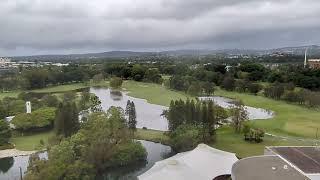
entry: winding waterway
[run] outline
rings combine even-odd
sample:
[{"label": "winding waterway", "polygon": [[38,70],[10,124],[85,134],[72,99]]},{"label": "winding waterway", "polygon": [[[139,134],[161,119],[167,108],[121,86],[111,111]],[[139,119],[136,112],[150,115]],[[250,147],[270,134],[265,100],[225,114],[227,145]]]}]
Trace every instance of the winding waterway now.
[{"label": "winding waterway", "polygon": [[148,103],[146,100],[132,97],[127,95],[127,94],[120,91],[113,91],[107,88],[90,88],[90,93],[92,93],[99,97],[100,101],[101,101],[103,110],[107,110],[112,106],[120,107],[124,109],[126,108],[127,102],[129,100],[134,102],[136,110],[137,116],[137,127],[140,128],[147,127],[145,128],[164,131],[168,131],[168,123],[166,118],[162,116],[163,110],[167,109],[167,107],[162,106]]},{"label": "winding waterway", "polygon": [[[89,92],[96,95],[100,99],[103,110],[107,110],[112,106],[120,107],[125,109],[128,100],[133,101],[135,104],[137,115],[137,127],[140,128],[147,127],[145,128],[164,131],[168,131],[168,123],[166,118],[160,115],[167,107],[151,104],[145,100],[128,96],[126,93],[119,91],[112,91],[107,88],[100,88],[92,87]],[[148,154],[147,161],[140,164],[109,170],[97,179],[137,179],[135,178],[152,167],[155,162],[162,160],[171,156],[172,152],[171,148],[162,144],[139,140],[146,149]],[[29,160],[29,156],[20,156],[18,157],[4,158],[0,160],[0,179],[2,180],[20,179],[20,166],[23,174],[26,172]],[[270,111],[263,109],[246,106],[250,120],[261,119],[268,119],[273,117],[274,113]],[[234,100],[226,98],[213,96],[215,97],[199,97],[200,100],[214,100],[217,105],[226,108],[232,107]],[[40,158],[47,158],[47,153],[45,152],[40,154]]]},{"label": "winding waterway", "polygon": [[[247,110],[249,120],[261,120],[273,118],[274,114],[274,112],[269,110],[247,106],[245,106],[246,112]],[[218,105],[224,108],[232,108],[234,105],[234,101],[233,99],[217,96],[212,96],[210,97],[199,97],[200,100],[212,100]]]},{"label": "winding waterway", "polygon": [[[121,179],[125,180],[130,179],[135,179],[153,166],[155,162],[168,158],[172,155],[172,151],[170,147],[162,144],[148,141],[139,140],[145,148],[147,152],[147,161],[135,165],[117,168],[106,171],[106,173],[96,178],[99,179],[104,179],[113,180],[113,179],[117,180]],[[20,166],[23,174],[26,172],[29,161],[29,156],[19,156],[17,157],[4,158],[0,159],[0,180],[20,180]],[[38,154],[40,158],[47,158],[47,152]]]}]

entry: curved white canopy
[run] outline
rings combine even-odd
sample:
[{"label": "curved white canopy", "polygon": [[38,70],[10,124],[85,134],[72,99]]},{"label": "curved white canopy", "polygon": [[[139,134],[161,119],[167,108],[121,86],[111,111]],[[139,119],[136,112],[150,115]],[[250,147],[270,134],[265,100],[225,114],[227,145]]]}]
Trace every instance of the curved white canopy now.
[{"label": "curved white canopy", "polygon": [[238,160],[235,154],[219,150],[208,146],[204,144],[200,144],[198,147],[191,151],[180,153],[172,157],[162,161],[157,162],[152,168],[143,174],[139,176],[139,180],[161,180],[165,179],[184,180],[191,180],[195,179],[200,180],[211,180],[217,176],[227,174],[231,174],[231,169],[233,164]]}]

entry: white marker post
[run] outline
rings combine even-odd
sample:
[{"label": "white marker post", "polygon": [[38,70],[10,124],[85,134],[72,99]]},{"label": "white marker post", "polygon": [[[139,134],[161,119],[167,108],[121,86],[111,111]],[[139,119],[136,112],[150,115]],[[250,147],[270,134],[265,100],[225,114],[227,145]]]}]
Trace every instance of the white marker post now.
[{"label": "white marker post", "polygon": [[28,101],[26,103],[26,113],[31,113],[31,103],[32,102]]}]

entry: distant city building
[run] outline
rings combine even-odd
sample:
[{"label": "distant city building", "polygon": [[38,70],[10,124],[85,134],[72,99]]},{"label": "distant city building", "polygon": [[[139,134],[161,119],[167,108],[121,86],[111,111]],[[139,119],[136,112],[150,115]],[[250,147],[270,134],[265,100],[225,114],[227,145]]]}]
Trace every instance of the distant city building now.
[{"label": "distant city building", "polygon": [[232,180],[257,180],[255,179],[264,180],[320,180],[320,151],[319,147],[309,146],[300,146],[298,147],[266,147],[265,151],[263,156],[257,156],[245,158],[238,161],[233,165],[232,170]]},{"label": "distant city building", "polygon": [[233,67],[228,65],[227,65],[225,68],[228,73],[231,69]]},{"label": "distant city building", "polygon": [[320,69],[320,59],[309,59],[308,62],[308,66],[313,69]]},{"label": "distant city building", "polygon": [[54,63],[51,65],[60,67],[64,66],[68,66],[70,64],[68,63]]}]

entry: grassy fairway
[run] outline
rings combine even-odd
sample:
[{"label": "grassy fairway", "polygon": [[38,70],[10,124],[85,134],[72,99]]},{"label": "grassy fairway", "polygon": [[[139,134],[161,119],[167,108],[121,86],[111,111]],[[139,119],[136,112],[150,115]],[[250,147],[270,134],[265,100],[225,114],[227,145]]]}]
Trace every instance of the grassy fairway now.
[{"label": "grassy fairway", "polygon": [[107,81],[103,81],[100,83],[90,83],[86,84],[82,83],[77,83],[65,85],[54,86],[41,89],[33,90],[32,91],[32,92],[43,93],[58,93],[72,91],[76,90],[93,86],[108,86],[109,82]]},{"label": "grassy fairway", "polygon": [[316,138],[317,130],[318,129],[320,130],[320,110],[311,109],[304,107],[287,103],[283,101],[278,101],[267,98],[261,96],[257,96],[246,94],[234,92],[229,92],[222,90],[218,89],[215,93],[216,95],[233,98],[240,99],[247,105],[250,106],[262,108],[274,111],[276,116],[270,120],[261,120],[253,121],[252,124],[257,127],[264,129],[268,132],[281,135],[285,135],[301,137],[310,138]]},{"label": "grassy fairway", "polygon": [[[275,112],[275,117],[269,120],[263,120],[251,121],[254,126],[262,128],[268,132],[280,135],[310,138],[315,138],[317,128],[319,128],[319,137],[320,135],[320,111],[310,109],[300,106],[294,105],[281,101],[276,101],[265,97],[239,93],[235,92],[229,92],[218,89],[215,92],[216,95],[240,99],[248,106],[258,107],[271,110]],[[266,136],[263,143],[256,144],[245,142],[242,135],[235,134],[230,127],[224,127],[217,130],[217,141],[213,146],[220,149],[237,153],[238,157],[243,157],[263,154],[264,146],[291,145],[314,145],[309,143],[300,141],[287,140]],[[151,103],[165,106],[169,106],[171,100],[184,99],[184,100],[189,96],[184,93],[170,90],[158,84],[136,82],[134,81],[125,81],[122,88],[129,91],[129,95],[135,97],[145,99]],[[32,136],[16,137],[11,140],[16,145],[18,149],[25,150],[32,150],[38,146],[41,138],[46,142],[48,138],[53,132],[37,134]],[[157,142],[168,143],[168,138],[162,131],[146,130],[139,129],[136,134],[136,138]],[[41,89],[34,92],[63,92],[88,87],[82,84],[73,84]],[[0,94],[0,99],[6,95],[16,96],[19,93],[6,93],[4,94]],[[109,83],[106,81],[98,85],[104,86]]]},{"label": "grassy fairway", "polygon": [[161,131],[153,130],[137,129],[137,132],[135,134],[135,139],[138,139],[150,141],[158,143],[158,142],[164,144],[168,145],[169,143],[169,137],[165,135],[165,133]]},{"label": "grassy fairway", "polygon": [[215,143],[212,146],[219,149],[227,151],[236,153],[238,157],[244,158],[245,157],[264,154],[264,150],[265,146],[282,146],[295,145],[299,146],[306,145],[314,145],[313,143],[301,141],[285,140],[284,140],[277,138],[276,138],[269,136],[265,136],[263,139],[265,140],[261,143],[252,143],[244,141],[243,136],[242,134],[238,134],[234,133],[234,130],[230,127],[223,127],[217,130],[217,139]]},{"label": "grassy fairway", "polygon": [[176,100],[181,99],[185,100],[189,96],[182,92],[174,91],[166,89],[164,86],[156,84],[150,83],[144,83],[132,81],[125,81],[123,85],[123,88],[128,91],[130,96],[138,98],[146,99],[149,103],[161,105],[165,106],[169,106],[171,100]]},{"label": "grassy fairway", "polygon": [[84,88],[88,87],[82,83],[74,83],[76,84],[62,85],[56,86],[44,88],[42,89],[33,90],[32,92],[43,93],[55,93],[71,91],[83,88]]},{"label": "grassy fairway", "polygon": [[31,150],[39,150],[40,141],[41,139],[44,141],[45,147],[48,143],[48,138],[54,135],[54,131],[51,131],[47,132],[39,133],[35,134],[26,136],[20,136],[11,138],[10,142],[16,145],[16,149],[21,150],[26,150],[24,151]]},{"label": "grassy fairway", "polygon": [[15,97],[13,98],[17,97],[20,92],[16,91],[11,92],[1,93],[0,94],[0,100],[1,100],[6,97]]}]

